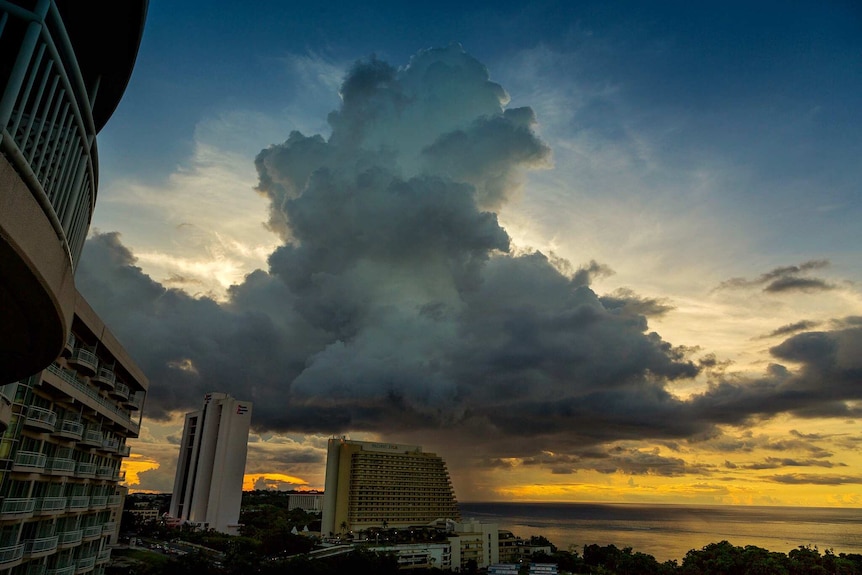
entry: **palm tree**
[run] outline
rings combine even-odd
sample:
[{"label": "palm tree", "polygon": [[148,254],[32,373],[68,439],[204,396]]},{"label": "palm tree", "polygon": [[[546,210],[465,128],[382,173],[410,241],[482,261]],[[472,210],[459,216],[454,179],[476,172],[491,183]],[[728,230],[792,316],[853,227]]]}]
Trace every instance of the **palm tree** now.
[{"label": "palm tree", "polygon": [[342,535],[345,532],[348,526],[347,522],[346,521],[342,521],[340,525]]}]

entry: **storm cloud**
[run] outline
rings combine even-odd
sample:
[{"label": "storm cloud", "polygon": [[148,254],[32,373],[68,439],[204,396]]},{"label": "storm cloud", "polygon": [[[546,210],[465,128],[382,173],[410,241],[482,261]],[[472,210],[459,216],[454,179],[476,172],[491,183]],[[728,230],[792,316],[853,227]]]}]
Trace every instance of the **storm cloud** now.
[{"label": "storm cloud", "polygon": [[[524,172],[549,166],[552,152],[539,136],[537,119],[530,107],[507,108],[508,96],[483,65],[458,46],[422,51],[401,69],[374,58],[357,62],[341,87],[342,106],[330,114],[331,136],[290,134],[285,141],[262,150],[256,159],[259,193],[269,201],[268,226],[282,241],[268,258],[268,269],[255,271],[229,290],[228,301],[220,302],[164,286],[146,275],[116,232],[96,233],[88,240],[76,280],[80,290],[107,322],[151,380],[145,416],[156,420],[198,407],[205,392],[222,391],[255,403],[253,426],[256,432],[336,434],[368,430],[390,437],[432,437],[455,447],[466,433],[474,453],[485,459],[521,457],[564,473],[577,467],[675,476],[688,470],[683,460],[640,451],[615,452],[604,458],[577,455],[622,439],[690,439],[714,435],[717,424],[738,424],[786,411],[804,416],[855,415],[846,400],[862,399],[862,327],[852,323],[834,331],[799,333],[771,349],[777,363],[757,381],[717,380],[706,391],[683,400],[672,393],[672,384],[696,379],[703,369],[690,350],[667,342],[649,327],[648,317],[673,313],[672,301],[642,297],[626,288],[601,296],[591,289],[591,277],[612,273],[604,264],[564,265],[542,252],[514,252],[498,211],[525,189]],[[750,282],[770,291],[816,287],[803,274],[826,263],[809,262],[801,266],[773,270]]]}]

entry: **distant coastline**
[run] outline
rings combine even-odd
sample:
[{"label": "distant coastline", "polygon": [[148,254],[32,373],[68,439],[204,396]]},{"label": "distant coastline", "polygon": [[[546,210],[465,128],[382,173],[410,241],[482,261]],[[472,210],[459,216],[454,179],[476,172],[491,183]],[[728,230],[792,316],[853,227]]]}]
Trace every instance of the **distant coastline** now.
[{"label": "distant coastline", "polygon": [[652,555],[661,562],[671,559],[681,560],[688,551],[724,540],[738,546],[754,545],[772,551],[786,553],[800,546],[812,546],[822,550],[831,549],[837,553],[862,553],[862,508],[848,508],[697,505],[675,504],[505,502],[460,502],[462,517],[498,523],[501,529],[506,529],[521,537],[536,535],[544,536],[560,549],[582,552],[584,544],[615,545],[619,548],[630,547],[634,550]]}]

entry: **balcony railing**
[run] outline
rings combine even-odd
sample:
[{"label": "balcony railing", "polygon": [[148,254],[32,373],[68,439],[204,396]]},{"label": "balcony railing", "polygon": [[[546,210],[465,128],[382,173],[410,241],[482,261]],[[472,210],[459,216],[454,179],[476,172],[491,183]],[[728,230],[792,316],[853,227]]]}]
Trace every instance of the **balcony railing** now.
[{"label": "balcony railing", "polygon": [[102,449],[106,451],[113,452],[117,452],[119,445],[119,438],[105,438],[102,442]]},{"label": "balcony railing", "polygon": [[71,474],[75,472],[76,466],[76,460],[69,458],[59,458],[56,457],[47,459],[46,464],[46,471],[55,474]]},{"label": "balcony railing", "polygon": [[102,525],[102,533],[104,534],[113,533],[116,529],[117,525],[116,522],[110,521],[112,522],[107,522]]},{"label": "balcony railing", "polygon": [[78,477],[87,478],[91,478],[95,476],[97,467],[95,464],[86,462],[77,462],[75,474]]},{"label": "balcony railing", "polygon": [[54,430],[57,418],[57,414],[51,410],[35,406],[29,406],[26,413],[25,424],[26,426],[38,429],[42,429],[50,431]]},{"label": "balcony railing", "polygon": [[83,528],[83,539],[92,539],[101,537],[102,533],[102,528],[101,524],[88,526]]},{"label": "balcony railing", "polygon": [[12,546],[0,547],[0,566],[19,560],[23,557],[24,551],[24,544],[20,543]]},{"label": "balcony railing", "polygon": [[113,478],[114,474],[114,468],[106,466],[102,466],[97,468],[96,477],[100,479],[109,479]]},{"label": "balcony railing", "polygon": [[130,394],[129,399],[123,403],[128,409],[133,410],[139,410],[141,409],[145,393],[141,391]]},{"label": "balcony railing", "polygon": [[130,456],[131,448],[129,445],[121,445],[118,449],[119,456],[126,457]]},{"label": "balcony railing", "polygon": [[67,497],[43,497],[37,499],[34,511],[37,511],[44,514],[61,512],[65,510],[68,503]]},{"label": "balcony railing", "polygon": [[51,552],[57,549],[58,536],[53,536],[34,539],[24,541],[24,554],[32,556],[41,553]]},{"label": "balcony railing", "polygon": [[74,575],[76,569],[76,565],[74,562],[69,565],[59,566],[52,568],[47,568],[45,575]]},{"label": "balcony railing", "polygon": [[79,558],[76,562],[76,566],[75,573],[82,573],[89,570],[93,568],[95,564],[96,556],[97,555],[93,554],[91,556]]},{"label": "balcony railing", "polygon": [[112,476],[112,480],[118,482],[124,482],[126,477],[126,471],[124,470],[116,470]]},{"label": "balcony railing", "polygon": [[116,375],[111,367],[99,367],[98,371],[91,377],[91,381],[95,382],[104,388],[110,390],[114,389],[116,381]]},{"label": "balcony railing", "polygon": [[72,530],[58,533],[58,546],[65,548],[73,547],[80,544],[82,541],[82,537],[83,533],[81,529]]},{"label": "balcony railing", "polygon": [[89,506],[90,509],[96,509],[103,508],[107,506],[107,496],[91,496]]},{"label": "balcony railing", "polygon": [[47,567],[44,563],[39,563],[29,562],[26,567],[25,575],[45,575]]},{"label": "balcony railing", "polygon": [[[48,366],[48,371],[56,375],[85,395],[90,399],[110,413],[130,429],[137,433],[139,432],[140,428],[139,424],[132,420],[129,414],[121,410],[115,403],[101,396],[97,391],[81,381],[75,372],[71,370],[65,369],[54,363]],[[130,405],[129,409],[134,409]]]},{"label": "balcony railing", "polygon": [[129,387],[122,383],[116,382],[113,390],[109,391],[109,395],[115,398],[122,400],[127,400],[129,397],[130,391]]},{"label": "balcony railing", "polygon": [[5,498],[0,505],[0,518],[4,519],[8,516],[13,516],[27,514],[32,514],[35,508],[36,502],[36,498]]},{"label": "balcony railing", "polygon": [[34,472],[44,470],[48,456],[38,452],[26,451],[18,451],[13,462],[13,470],[18,471],[27,471]]},{"label": "balcony railing", "polygon": [[82,438],[84,430],[84,425],[79,421],[68,419],[60,419],[55,426],[55,434],[62,437],[78,440]]},{"label": "balcony railing", "polygon": [[103,433],[97,429],[86,429],[82,438],[80,442],[83,444],[92,446],[97,447],[101,447],[103,443],[104,439]]},{"label": "balcony railing", "polygon": [[97,372],[98,364],[98,358],[93,348],[90,348],[86,346],[80,346],[75,349],[67,361],[69,364],[77,366],[78,370],[91,376]]},{"label": "balcony railing", "polygon": [[78,495],[69,497],[68,504],[68,510],[81,510],[89,508],[89,501],[91,497],[87,496]]},{"label": "balcony railing", "polygon": [[99,552],[96,558],[96,564],[103,564],[109,562],[111,557],[111,549],[106,549]]},{"label": "balcony railing", "polygon": [[117,494],[115,495],[110,495],[108,501],[108,506],[113,507],[117,506],[124,503],[124,496]]}]

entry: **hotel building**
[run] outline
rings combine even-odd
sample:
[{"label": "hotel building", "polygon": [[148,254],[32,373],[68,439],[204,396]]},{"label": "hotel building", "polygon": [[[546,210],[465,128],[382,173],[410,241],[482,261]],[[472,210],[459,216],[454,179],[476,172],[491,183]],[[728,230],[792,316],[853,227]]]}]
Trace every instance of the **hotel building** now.
[{"label": "hotel building", "polygon": [[69,335],[60,357],[44,370],[32,376],[1,386],[0,390],[11,402],[8,426],[0,437],[0,572],[4,575],[64,575],[103,574],[110,557],[110,544],[116,542],[124,499],[122,460],[130,453],[127,439],[139,436],[141,412],[149,382],[115,338],[82,297],[78,295]]},{"label": "hotel building", "polygon": [[424,525],[441,518],[460,519],[460,512],[445,462],[437,454],[423,452],[420,446],[374,442],[352,441],[342,437],[329,439],[328,447],[321,534],[325,536],[346,531],[358,531],[374,527],[402,527]]},{"label": "hotel building", "polygon": [[224,393],[210,393],[205,396],[203,409],[186,414],[169,514],[175,520],[195,524],[204,529],[210,529],[229,534],[238,534],[243,482],[247,453],[247,447],[252,408],[252,403],[237,400]]}]

